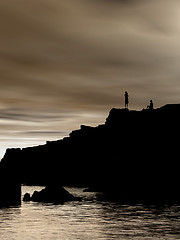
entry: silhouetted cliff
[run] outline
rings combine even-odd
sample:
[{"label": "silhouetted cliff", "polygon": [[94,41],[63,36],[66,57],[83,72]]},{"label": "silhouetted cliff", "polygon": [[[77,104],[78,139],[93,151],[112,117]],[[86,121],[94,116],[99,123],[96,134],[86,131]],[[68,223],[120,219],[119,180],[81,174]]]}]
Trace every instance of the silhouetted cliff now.
[{"label": "silhouetted cliff", "polygon": [[10,168],[16,172],[16,176],[21,183],[36,184],[47,184],[51,182],[58,182],[63,185],[71,185],[91,187],[107,192],[123,201],[154,202],[172,202],[180,200],[178,195],[179,179],[179,147],[180,125],[180,104],[169,104],[160,108],[152,110],[132,111],[125,109],[111,109],[104,125],[93,127],[82,126],[79,130],[74,131],[70,133],[69,137],[57,141],[53,141],[41,146],[19,149],[8,149],[1,163],[1,168],[7,171]]},{"label": "silhouetted cliff", "polygon": [[[5,161],[7,161],[6,163],[0,163],[0,207],[6,207],[14,205],[18,205],[21,204],[21,185],[20,178],[17,177],[17,167],[15,168],[13,168],[12,164],[9,162],[8,162],[9,157],[11,160],[11,155],[8,155],[8,159],[7,157]],[[17,153],[17,150],[13,149],[10,152],[10,150],[6,152]],[[14,156],[13,153],[12,156]]]}]

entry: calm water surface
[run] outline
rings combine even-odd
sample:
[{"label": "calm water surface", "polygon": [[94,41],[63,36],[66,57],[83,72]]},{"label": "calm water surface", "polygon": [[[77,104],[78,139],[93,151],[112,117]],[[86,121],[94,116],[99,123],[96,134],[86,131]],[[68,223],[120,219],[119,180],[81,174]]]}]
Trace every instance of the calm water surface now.
[{"label": "calm water surface", "polygon": [[[82,196],[82,202],[68,202],[62,205],[45,204],[29,202],[30,203],[22,202],[22,206],[0,209],[0,239],[17,240],[69,240],[97,240],[142,239],[166,239],[171,240],[176,239],[180,239],[180,206],[167,206],[159,208],[152,206],[149,207],[141,205],[122,205],[107,201],[103,201],[94,193],[83,193],[83,189],[73,188],[67,188],[67,190],[77,196]],[[42,187],[22,186],[22,196],[26,192],[32,193],[33,191],[42,189]]]}]

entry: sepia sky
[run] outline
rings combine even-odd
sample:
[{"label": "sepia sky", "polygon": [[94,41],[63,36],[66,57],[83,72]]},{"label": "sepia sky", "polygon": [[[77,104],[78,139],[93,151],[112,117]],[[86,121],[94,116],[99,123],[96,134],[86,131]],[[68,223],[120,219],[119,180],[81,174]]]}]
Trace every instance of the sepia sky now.
[{"label": "sepia sky", "polygon": [[146,107],[150,99],[153,99],[155,107],[159,107],[167,103],[180,103],[180,0],[174,0],[47,0],[0,0],[0,159],[7,147],[21,147],[44,144],[46,140],[53,140],[62,138],[70,133],[74,129],[78,129],[82,124],[95,126],[104,123],[109,111],[113,107],[124,108],[124,91],[128,91],[130,98],[129,108],[139,110]]}]

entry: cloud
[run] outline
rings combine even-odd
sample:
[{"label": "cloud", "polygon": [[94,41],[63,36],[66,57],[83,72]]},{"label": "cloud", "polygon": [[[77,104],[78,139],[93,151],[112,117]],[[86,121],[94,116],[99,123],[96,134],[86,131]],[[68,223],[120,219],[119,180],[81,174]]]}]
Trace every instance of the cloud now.
[{"label": "cloud", "polygon": [[[16,100],[22,104],[24,100],[32,105],[36,103],[55,106],[55,103],[63,105],[70,101],[73,97],[72,92],[80,93],[86,89],[86,95],[89,95],[88,99],[92,99],[92,91],[95,96],[106,95],[110,95],[104,90],[102,94],[102,86],[107,89],[110,84],[107,79],[112,82],[112,86],[117,85],[117,78],[119,78],[118,87],[120,88],[124,83],[133,81],[132,78],[141,75],[144,81],[148,81],[147,76],[151,73],[154,78],[165,71],[167,72],[167,67],[176,61],[179,56],[177,52],[177,48],[179,44],[174,36],[177,34],[178,24],[173,24],[177,19],[176,9],[178,5],[177,1],[153,1],[106,1],[84,1],[80,0],[68,1],[41,1],[39,0],[35,3],[17,0],[8,2],[1,1],[1,24],[4,28],[4,32],[1,33],[1,76],[2,96],[5,89],[5,96],[10,98],[14,97],[13,102]],[[74,103],[77,108],[82,100],[80,96],[79,102],[75,94]]]},{"label": "cloud", "polygon": [[17,121],[32,122],[39,123],[37,122],[43,123],[41,122],[56,121],[62,121],[65,119],[73,116],[73,113],[71,112],[66,111],[66,112],[61,111],[60,113],[54,112],[53,111],[49,109],[47,112],[40,110],[38,111],[33,109],[29,109],[15,108],[7,108],[5,109],[1,109],[0,114],[0,119],[4,119],[12,121]]}]

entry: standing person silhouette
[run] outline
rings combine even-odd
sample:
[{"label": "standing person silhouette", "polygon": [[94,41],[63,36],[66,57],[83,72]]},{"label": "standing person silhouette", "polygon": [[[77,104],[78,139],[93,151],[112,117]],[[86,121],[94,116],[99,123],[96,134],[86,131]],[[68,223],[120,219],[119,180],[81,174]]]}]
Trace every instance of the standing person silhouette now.
[{"label": "standing person silhouette", "polygon": [[124,95],[125,97],[125,108],[128,108],[129,98],[128,92],[126,90]]},{"label": "standing person silhouette", "polygon": [[150,100],[150,104],[149,109],[153,109],[153,102],[154,101]]}]

